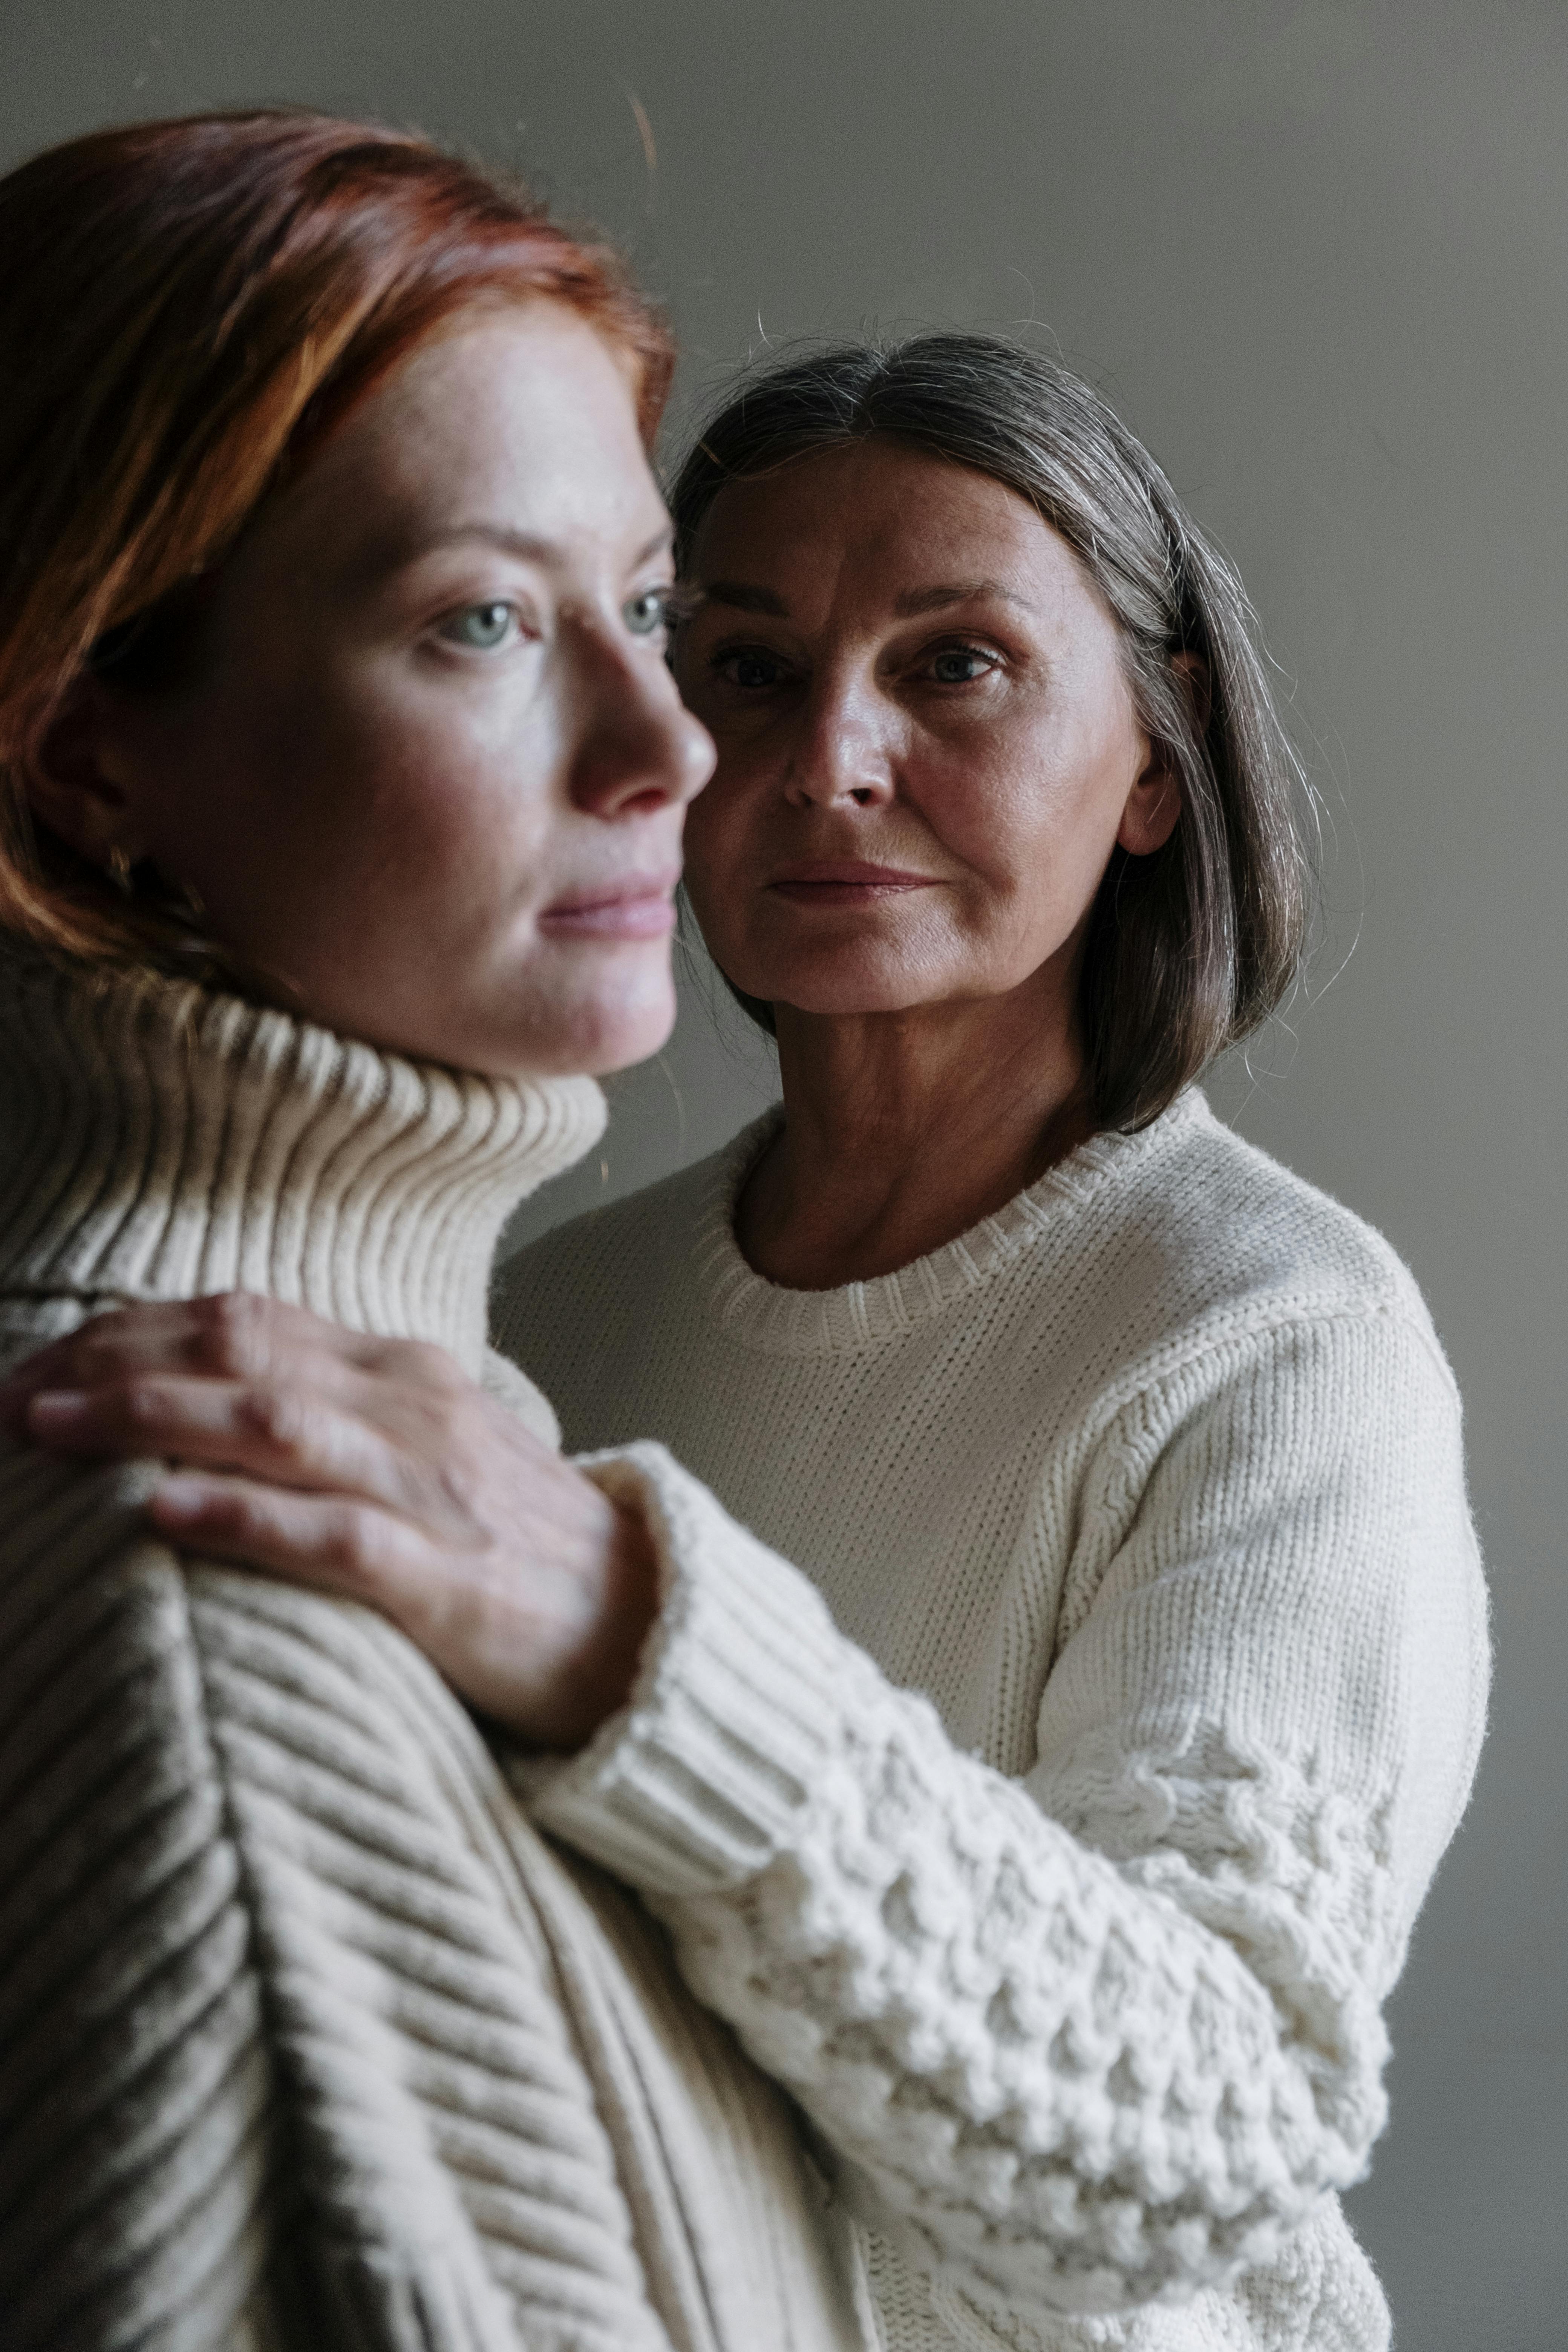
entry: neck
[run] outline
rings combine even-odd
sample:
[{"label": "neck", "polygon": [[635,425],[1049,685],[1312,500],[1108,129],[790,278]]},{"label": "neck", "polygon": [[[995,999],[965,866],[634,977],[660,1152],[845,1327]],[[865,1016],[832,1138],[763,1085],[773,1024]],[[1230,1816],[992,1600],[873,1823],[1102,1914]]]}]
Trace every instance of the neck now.
[{"label": "neck", "polygon": [[603,1126],[603,1097],[590,1079],[494,1081],[415,1063],[268,1009],[143,973],[97,973],[7,954],[0,962],[0,1295],[108,1304],[242,1289],[281,1297],[357,1330],[435,1342],[476,1373],[484,1351],[489,1268],[502,1223],[523,1196],[586,1150]]},{"label": "neck", "polygon": [[945,1244],[1013,1198],[1093,1132],[1083,1093],[1084,1060],[1069,1009],[1026,989],[1006,998],[942,1003],[889,1014],[825,1016],[776,1008],[785,1123],[747,1184],[737,1207],[737,1241],[756,1272],[790,1288],[826,1289],[889,1273]]}]

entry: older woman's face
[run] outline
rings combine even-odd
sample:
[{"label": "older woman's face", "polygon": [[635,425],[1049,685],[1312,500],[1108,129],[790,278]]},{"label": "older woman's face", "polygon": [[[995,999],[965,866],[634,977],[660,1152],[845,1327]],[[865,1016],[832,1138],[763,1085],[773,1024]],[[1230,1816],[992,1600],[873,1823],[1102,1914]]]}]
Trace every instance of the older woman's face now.
[{"label": "older woman's face", "polygon": [[664,660],[668,541],[665,508],[644,457],[624,372],[602,341],[566,310],[542,303],[481,314],[418,351],[346,424],[255,528],[219,575],[198,677],[174,696],[110,702],[102,763],[124,803],[130,854],[195,890],[219,940],[288,991],[288,1002],[332,1027],[402,1050],[489,1073],[605,1070],[655,1051],[674,1018],[668,952],[684,809],[712,762],[709,739],[681,708]]},{"label": "older woman's face", "polygon": [[694,572],[707,601],[679,634],[676,667],[685,698],[717,742],[718,768],[687,824],[688,882],[700,921],[718,964],[747,993],[816,1014],[853,1014],[1070,987],[1089,909],[1115,843],[1141,855],[1164,841],[1180,814],[1175,781],[1152,765],[1120,661],[1117,626],[1065,543],[1022,499],[988,477],[895,441],[873,439],[797,461],[774,475],[730,486],[712,505],[697,541]]}]

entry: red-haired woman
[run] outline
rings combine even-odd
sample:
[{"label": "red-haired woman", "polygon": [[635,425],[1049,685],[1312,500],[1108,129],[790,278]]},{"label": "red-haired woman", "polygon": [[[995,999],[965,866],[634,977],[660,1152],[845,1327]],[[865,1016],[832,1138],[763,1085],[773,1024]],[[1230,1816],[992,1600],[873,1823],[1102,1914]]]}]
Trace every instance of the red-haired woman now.
[{"label": "red-haired woman", "polygon": [[[434,1387],[482,1378],[489,1443],[552,1464],[550,1408],[484,1347],[494,1236],[518,1198],[592,1143],[603,1117],[593,1073],[647,1054],[672,1019],[668,947],[683,811],[711,760],[664,666],[670,529],[646,454],[669,375],[666,335],[616,267],[511,189],[410,139],[308,116],[258,113],[106,131],[42,156],[0,183],[0,1314],[6,1363],[117,1304],[252,1294],[191,1315],[236,1370],[269,1342],[256,1296],[333,1318],[365,1379],[416,1364]],[[284,2347],[463,2352],[837,2345],[849,2333],[785,2108],[678,1983],[637,1908],[530,1832],[468,1712],[384,1618],[184,1559],[177,1495],[141,1470],[89,1470],[11,1442],[0,1453],[0,2329],[9,2348]],[[527,1660],[545,1739],[569,1746],[626,1693],[654,1567],[641,1523],[563,1465],[547,1501],[557,1574],[525,1595],[496,1572],[466,1622],[498,1662]],[[493,1546],[448,1458],[424,1498],[485,1582]]]}]

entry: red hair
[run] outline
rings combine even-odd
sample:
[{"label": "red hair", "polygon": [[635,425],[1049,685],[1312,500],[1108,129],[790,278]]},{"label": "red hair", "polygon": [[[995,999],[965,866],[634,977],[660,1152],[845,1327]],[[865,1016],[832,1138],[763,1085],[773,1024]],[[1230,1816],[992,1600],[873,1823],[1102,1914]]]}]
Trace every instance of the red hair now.
[{"label": "red hair", "polygon": [[80,955],[144,959],[174,941],[167,915],[110,897],[95,871],[33,828],[26,782],[51,719],[106,635],[164,604],[220,560],[270,493],[416,344],[475,299],[542,298],[563,304],[594,326],[628,362],[644,442],[652,445],[674,358],[668,331],[612,252],[573,237],[521,185],[442,152],[420,138],[294,110],[184,118],[106,131],[48,150],[0,180],[0,929]]}]

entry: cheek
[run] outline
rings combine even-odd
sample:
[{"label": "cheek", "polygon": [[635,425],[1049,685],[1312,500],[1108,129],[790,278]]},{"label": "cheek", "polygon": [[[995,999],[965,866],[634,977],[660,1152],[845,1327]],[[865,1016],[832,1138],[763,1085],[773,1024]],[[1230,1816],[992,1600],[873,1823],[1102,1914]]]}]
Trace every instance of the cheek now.
[{"label": "cheek", "polygon": [[1093,746],[1041,740],[1034,730],[1023,730],[1013,743],[999,736],[975,747],[976,757],[953,762],[924,803],[927,820],[943,845],[973,879],[966,897],[971,923],[1042,958],[1055,951],[1088,909],[1112,850],[1124,788],[1110,793]]},{"label": "cheek", "polygon": [[246,877],[259,885],[274,868],[292,871],[304,890],[319,868],[335,871],[352,837],[354,811],[364,806],[367,770],[374,774],[351,702],[302,663],[289,667],[275,659],[216,678],[182,718],[178,758],[170,772],[181,777],[181,805],[168,810],[175,833],[217,866],[240,862]]},{"label": "cheek", "polygon": [[1028,730],[989,730],[923,764],[923,773],[910,770],[911,793],[923,821],[949,857],[973,877],[977,892],[1010,900],[1054,861],[1053,855],[1068,825],[1073,794],[1059,759]]},{"label": "cheek", "polygon": [[321,822],[336,838],[344,862],[364,866],[423,900],[453,894],[467,907],[514,892],[519,875],[533,865],[549,819],[549,794],[531,785],[550,772],[553,747],[535,715],[523,719],[500,703],[455,709],[455,698],[396,683],[396,689],[379,693],[369,680],[364,690],[337,698],[318,740],[332,748],[321,778]]},{"label": "cheek", "polygon": [[687,810],[683,835],[684,862],[688,882],[695,896],[710,879],[743,887],[747,866],[756,862],[759,853],[756,798],[746,791],[744,776],[735,761],[722,755],[712,777]]}]

